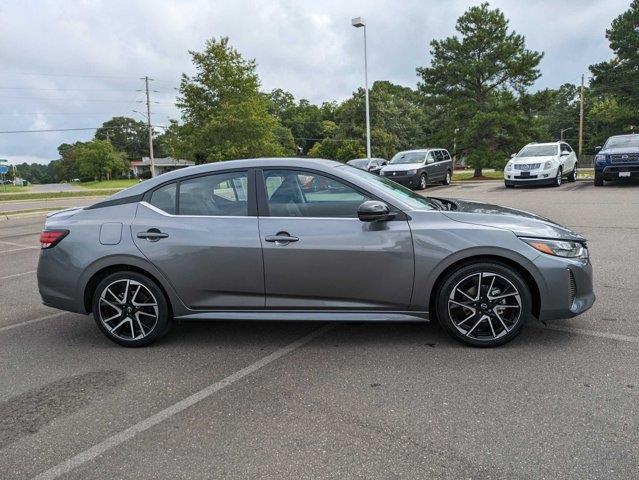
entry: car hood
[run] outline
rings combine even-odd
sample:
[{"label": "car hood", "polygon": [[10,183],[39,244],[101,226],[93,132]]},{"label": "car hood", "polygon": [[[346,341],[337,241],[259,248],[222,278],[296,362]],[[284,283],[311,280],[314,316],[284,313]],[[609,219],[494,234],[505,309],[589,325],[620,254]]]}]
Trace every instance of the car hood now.
[{"label": "car hood", "polygon": [[600,151],[599,153],[608,154],[612,154],[633,153],[639,153],[639,147],[619,147],[615,148],[607,148],[605,149]]},{"label": "car hood", "polygon": [[536,156],[534,157],[515,157],[510,161],[514,164],[518,164],[543,163],[550,160],[556,160],[557,156]]},{"label": "car hood", "polygon": [[421,163],[400,164],[396,164],[384,166],[382,169],[383,172],[396,171],[405,171],[417,169],[422,168],[425,164],[420,162]]},{"label": "car hood", "polygon": [[509,230],[519,236],[542,238],[571,240],[585,242],[584,237],[548,219],[529,212],[491,204],[454,199],[450,199],[453,203],[450,210],[444,210],[443,213],[452,220],[471,224],[487,226]]}]

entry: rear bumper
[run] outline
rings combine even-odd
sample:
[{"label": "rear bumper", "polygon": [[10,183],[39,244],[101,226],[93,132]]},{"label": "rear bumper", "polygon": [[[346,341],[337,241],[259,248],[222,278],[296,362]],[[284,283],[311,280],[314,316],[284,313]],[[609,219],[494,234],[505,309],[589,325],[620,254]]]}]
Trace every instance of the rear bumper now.
[{"label": "rear bumper", "polygon": [[594,293],[593,286],[592,264],[588,261],[573,259],[565,259],[541,254],[534,262],[542,275],[546,292],[541,294],[540,314],[539,319],[543,321],[570,318],[578,315],[586,311],[593,305],[596,298]]}]

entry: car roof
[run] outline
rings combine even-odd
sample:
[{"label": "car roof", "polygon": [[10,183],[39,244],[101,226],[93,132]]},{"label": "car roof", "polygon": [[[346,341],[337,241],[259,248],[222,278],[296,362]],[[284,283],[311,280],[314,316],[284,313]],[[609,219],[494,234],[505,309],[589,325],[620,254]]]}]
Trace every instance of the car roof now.
[{"label": "car roof", "polygon": [[328,171],[332,168],[345,165],[337,161],[322,159],[296,158],[275,158],[262,158],[235,160],[216,162],[182,168],[178,169],[162,174],[121,191],[109,197],[109,200],[113,200],[142,194],[158,185],[174,180],[189,176],[203,174],[232,169],[264,167],[285,167],[312,168],[324,171]]},{"label": "car roof", "polygon": [[553,142],[545,142],[541,143],[537,142],[533,142],[529,143],[526,145],[524,146],[539,145],[543,146],[546,145],[555,145],[555,146],[561,143],[568,143],[565,141],[557,141]]},{"label": "car roof", "polygon": [[607,138],[611,138],[628,137],[632,137],[639,136],[639,134],[621,134],[617,135],[613,135]]}]

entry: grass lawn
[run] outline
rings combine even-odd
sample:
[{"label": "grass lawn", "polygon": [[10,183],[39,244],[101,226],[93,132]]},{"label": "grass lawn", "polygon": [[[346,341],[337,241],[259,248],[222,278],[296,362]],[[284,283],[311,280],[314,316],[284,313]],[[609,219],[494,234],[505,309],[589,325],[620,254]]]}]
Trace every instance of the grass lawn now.
[{"label": "grass lawn", "polygon": [[139,183],[138,179],[119,179],[117,180],[110,180],[98,181],[86,182],[78,183],[78,185],[84,188],[91,189],[113,189],[117,188],[122,189],[127,188],[136,184]]},{"label": "grass lawn", "polygon": [[483,171],[483,177],[478,178],[474,177],[474,169],[470,169],[466,170],[457,170],[453,172],[453,181],[479,180],[503,180],[503,171],[499,170],[485,169]]}]

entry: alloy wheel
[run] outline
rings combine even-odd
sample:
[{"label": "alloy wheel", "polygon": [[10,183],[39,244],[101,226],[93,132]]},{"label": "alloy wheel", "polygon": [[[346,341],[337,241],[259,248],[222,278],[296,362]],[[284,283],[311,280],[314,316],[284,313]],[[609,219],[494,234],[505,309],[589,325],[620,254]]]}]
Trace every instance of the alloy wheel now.
[{"label": "alloy wheel", "polygon": [[467,276],[457,283],[452,290],[448,299],[448,314],[454,326],[462,335],[477,341],[492,341],[506,335],[517,325],[522,315],[522,299],[520,293],[513,283],[503,276],[492,272],[477,272]]},{"label": "alloy wheel", "polygon": [[112,336],[122,340],[139,340],[149,335],[156,327],[159,316],[158,302],[152,292],[144,284],[132,279],[118,279],[104,288],[98,301],[99,320]]},{"label": "alloy wheel", "polygon": [[422,174],[420,178],[420,187],[421,189],[425,189],[427,185],[427,179],[425,174]]}]

